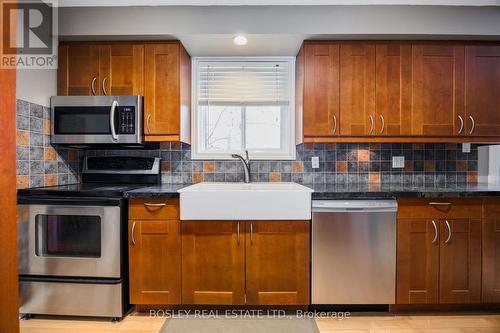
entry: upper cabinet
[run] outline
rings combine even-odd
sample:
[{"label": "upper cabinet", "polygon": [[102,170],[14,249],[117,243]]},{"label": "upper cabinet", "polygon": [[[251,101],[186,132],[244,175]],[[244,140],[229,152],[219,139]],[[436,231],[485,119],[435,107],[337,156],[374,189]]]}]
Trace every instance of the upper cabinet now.
[{"label": "upper cabinet", "polygon": [[123,95],[144,95],[144,117],[143,122],[146,141],[179,141],[190,142],[191,64],[189,55],[179,41],[151,42],[136,42],[128,43],[116,42],[100,43],[78,42],[61,42],[59,48],[58,95],[84,95],[88,96]]},{"label": "upper cabinet", "polygon": [[500,96],[499,92],[500,88],[500,46],[466,46],[466,89],[465,117],[466,125],[463,132],[467,135],[476,136],[500,136]]},{"label": "upper cabinet", "polygon": [[298,54],[296,74],[298,127],[298,142],[399,141],[427,142],[445,138],[451,142],[496,142],[500,133],[500,112],[496,109],[500,102],[500,95],[495,93],[500,87],[500,46],[489,44],[468,45],[448,42],[365,42],[306,41]]},{"label": "upper cabinet", "polygon": [[411,85],[412,93],[412,103],[411,118],[412,134],[419,136],[451,136],[461,134],[464,129],[461,125],[464,120],[463,116],[464,106],[464,47],[460,46],[428,44],[430,45],[413,45],[412,52],[412,68],[413,76]]},{"label": "upper cabinet", "polygon": [[182,134],[188,135],[190,130],[191,78],[191,69],[190,58],[183,46],[178,42],[170,43],[148,44],[145,47],[145,84],[144,95],[145,99],[144,128],[147,141],[186,141]]}]

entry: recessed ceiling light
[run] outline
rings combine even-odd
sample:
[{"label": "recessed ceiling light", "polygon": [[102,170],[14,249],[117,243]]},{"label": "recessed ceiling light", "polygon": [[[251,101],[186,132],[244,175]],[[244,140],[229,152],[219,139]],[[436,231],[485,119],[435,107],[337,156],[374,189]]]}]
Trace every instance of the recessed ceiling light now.
[{"label": "recessed ceiling light", "polygon": [[248,41],[246,37],[242,35],[237,35],[239,36],[235,36],[233,39],[234,44],[239,45],[246,45]]}]

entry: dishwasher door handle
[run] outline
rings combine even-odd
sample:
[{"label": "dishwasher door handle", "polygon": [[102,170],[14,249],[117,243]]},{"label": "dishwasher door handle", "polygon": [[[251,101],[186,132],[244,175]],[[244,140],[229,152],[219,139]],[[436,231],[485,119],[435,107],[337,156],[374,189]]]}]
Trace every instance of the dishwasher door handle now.
[{"label": "dishwasher door handle", "polygon": [[389,208],[385,207],[375,208],[374,207],[368,208],[335,208],[321,207],[313,206],[312,208],[312,212],[315,213],[384,213],[386,212],[393,213],[397,212],[397,208]]}]

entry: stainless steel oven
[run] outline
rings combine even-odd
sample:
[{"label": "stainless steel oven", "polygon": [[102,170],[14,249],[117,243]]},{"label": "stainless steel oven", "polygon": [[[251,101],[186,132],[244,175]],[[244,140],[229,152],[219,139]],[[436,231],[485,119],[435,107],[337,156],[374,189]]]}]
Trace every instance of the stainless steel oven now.
[{"label": "stainless steel oven", "polygon": [[140,145],[143,141],[143,96],[53,96],[51,100],[51,143],[67,145]]},{"label": "stainless steel oven", "polygon": [[84,202],[70,204],[69,202],[58,203],[54,200],[53,203],[18,205],[19,222],[20,248],[27,253],[20,253],[20,258],[24,258],[26,262],[21,262],[19,273],[36,275],[119,278],[121,274],[120,269],[120,246],[121,214],[119,206],[100,206],[90,205]]}]

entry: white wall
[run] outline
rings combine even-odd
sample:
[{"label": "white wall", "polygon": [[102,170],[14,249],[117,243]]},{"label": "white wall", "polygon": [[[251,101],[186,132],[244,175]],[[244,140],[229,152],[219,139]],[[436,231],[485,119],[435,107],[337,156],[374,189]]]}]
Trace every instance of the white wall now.
[{"label": "white wall", "polygon": [[48,107],[50,104],[50,97],[56,95],[57,95],[57,70],[28,69],[30,70],[17,70],[16,87],[16,95],[17,99],[20,99]]}]

